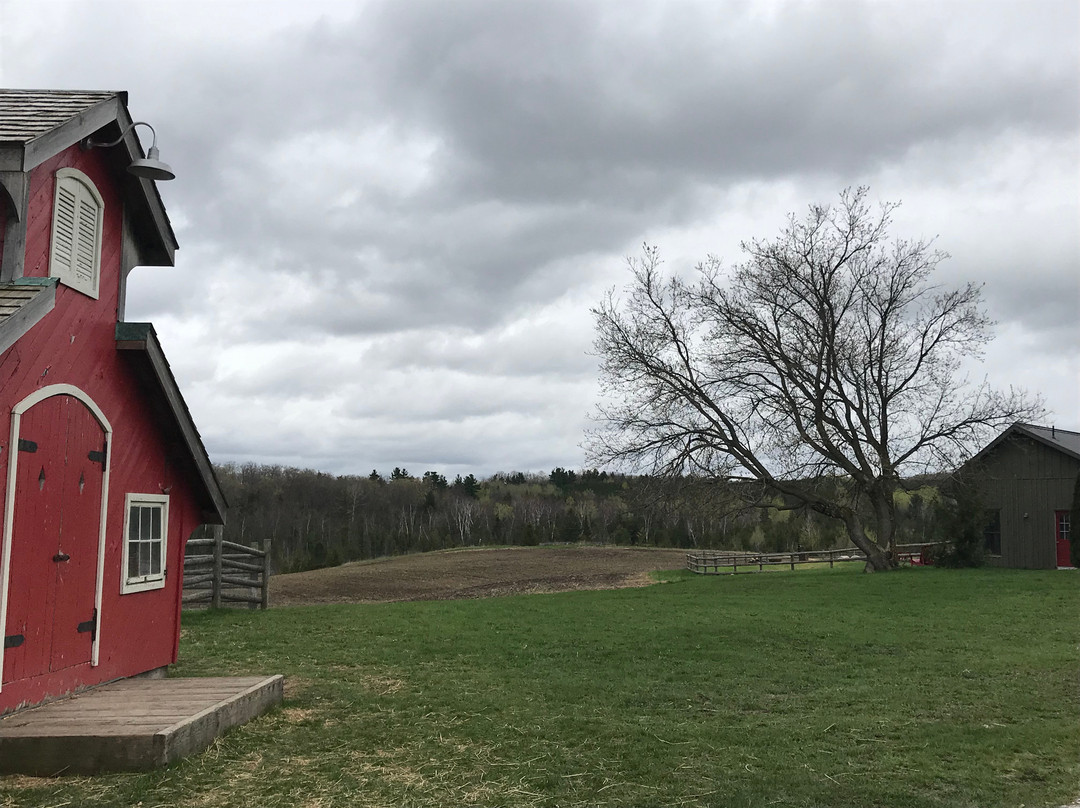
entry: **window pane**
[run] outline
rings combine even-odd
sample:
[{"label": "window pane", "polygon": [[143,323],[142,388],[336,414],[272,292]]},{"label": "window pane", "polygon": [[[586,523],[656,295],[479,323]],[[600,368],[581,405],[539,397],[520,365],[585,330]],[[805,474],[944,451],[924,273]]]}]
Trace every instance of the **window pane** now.
[{"label": "window pane", "polygon": [[127,545],[128,551],[127,577],[133,583],[143,583],[140,579],[159,580],[163,576],[164,562],[164,544],[166,527],[165,520],[165,502],[133,502],[129,509]]},{"label": "window pane", "polygon": [[151,574],[150,542],[139,542],[139,574],[142,576]]}]

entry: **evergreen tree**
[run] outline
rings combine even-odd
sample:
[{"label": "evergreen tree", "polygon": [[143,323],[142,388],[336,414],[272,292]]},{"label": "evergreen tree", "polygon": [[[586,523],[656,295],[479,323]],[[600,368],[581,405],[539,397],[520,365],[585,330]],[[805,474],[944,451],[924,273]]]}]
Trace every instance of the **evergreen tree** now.
[{"label": "evergreen tree", "polygon": [[448,483],[445,476],[435,471],[425,471],[422,479],[425,484],[437,490],[442,490],[448,488]]},{"label": "evergreen tree", "polygon": [[937,507],[938,513],[936,528],[937,541],[944,542],[933,555],[934,564],[949,567],[978,567],[984,564],[984,548],[987,514],[978,492],[969,481],[955,477],[949,484],[948,495],[942,498]]},{"label": "evergreen tree", "polygon": [[477,498],[480,485],[476,477],[471,473],[464,478],[459,475],[456,476],[453,486],[455,490],[459,491],[470,498]]}]

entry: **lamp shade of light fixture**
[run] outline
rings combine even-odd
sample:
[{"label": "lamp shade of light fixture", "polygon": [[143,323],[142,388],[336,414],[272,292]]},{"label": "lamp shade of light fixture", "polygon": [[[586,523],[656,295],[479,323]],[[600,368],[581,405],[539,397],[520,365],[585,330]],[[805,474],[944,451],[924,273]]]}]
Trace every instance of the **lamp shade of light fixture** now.
[{"label": "lamp shade of light fixture", "polygon": [[151,146],[146,157],[134,160],[127,168],[128,172],[138,177],[154,180],[165,181],[174,179],[175,175],[170,166],[160,160],[157,146]]},{"label": "lamp shade of light fixture", "polygon": [[156,132],[150,124],[142,121],[136,121],[125,128],[118,139],[110,142],[94,142],[88,137],[82,142],[83,148],[88,149],[99,147],[111,147],[119,144],[127,134],[137,126],[141,125],[149,127],[153,136],[152,144],[145,157],[134,159],[126,170],[133,175],[145,179],[164,181],[175,179],[175,175],[170,166],[160,160],[158,148],[156,146]]}]

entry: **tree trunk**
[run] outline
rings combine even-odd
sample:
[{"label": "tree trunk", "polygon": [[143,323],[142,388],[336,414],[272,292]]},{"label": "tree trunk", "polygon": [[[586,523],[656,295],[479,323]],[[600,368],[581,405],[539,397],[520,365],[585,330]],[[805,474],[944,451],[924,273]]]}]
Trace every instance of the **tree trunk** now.
[{"label": "tree trunk", "polygon": [[880,483],[880,490],[874,492],[871,497],[876,519],[877,537],[877,544],[886,551],[890,559],[894,559],[896,555],[895,541],[896,527],[896,510],[894,496],[897,485],[891,484],[891,480],[883,479]]},{"label": "tree trunk", "polygon": [[866,554],[866,560],[865,572],[887,571],[896,567],[895,559],[875,542],[866,536],[861,523],[856,515],[852,514],[844,519],[849,536],[853,543]]}]

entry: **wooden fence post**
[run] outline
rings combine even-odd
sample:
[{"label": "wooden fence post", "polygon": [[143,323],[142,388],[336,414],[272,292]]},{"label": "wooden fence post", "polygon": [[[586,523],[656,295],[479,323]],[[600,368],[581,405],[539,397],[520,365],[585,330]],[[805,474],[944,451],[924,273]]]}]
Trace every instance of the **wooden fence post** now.
[{"label": "wooden fence post", "polygon": [[[258,573],[252,583],[257,585],[248,588],[248,600],[246,605],[248,610],[257,610],[261,608],[261,589],[258,585],[259,579],[259,574]],[[258,546],[253,543],[253,547]]]},{"label": "wooden fence post", "polygon": [[264,552],[263,563],[263,573],[261,597],[261,608],[265,610],[269,608],[269,591],[270,569],[270,557],[271,543],[268,538],[264,538],[262,542],[262,548]]},{"label": "wooden fence post", "polygon": [[213,529],[215,542],[214,547],[213,570],[213,576],[211,582],[211,599],[210,604],[211,608],[220,608],[221,604],[222,574],[223,534],[223,525],[215,525]]}]

